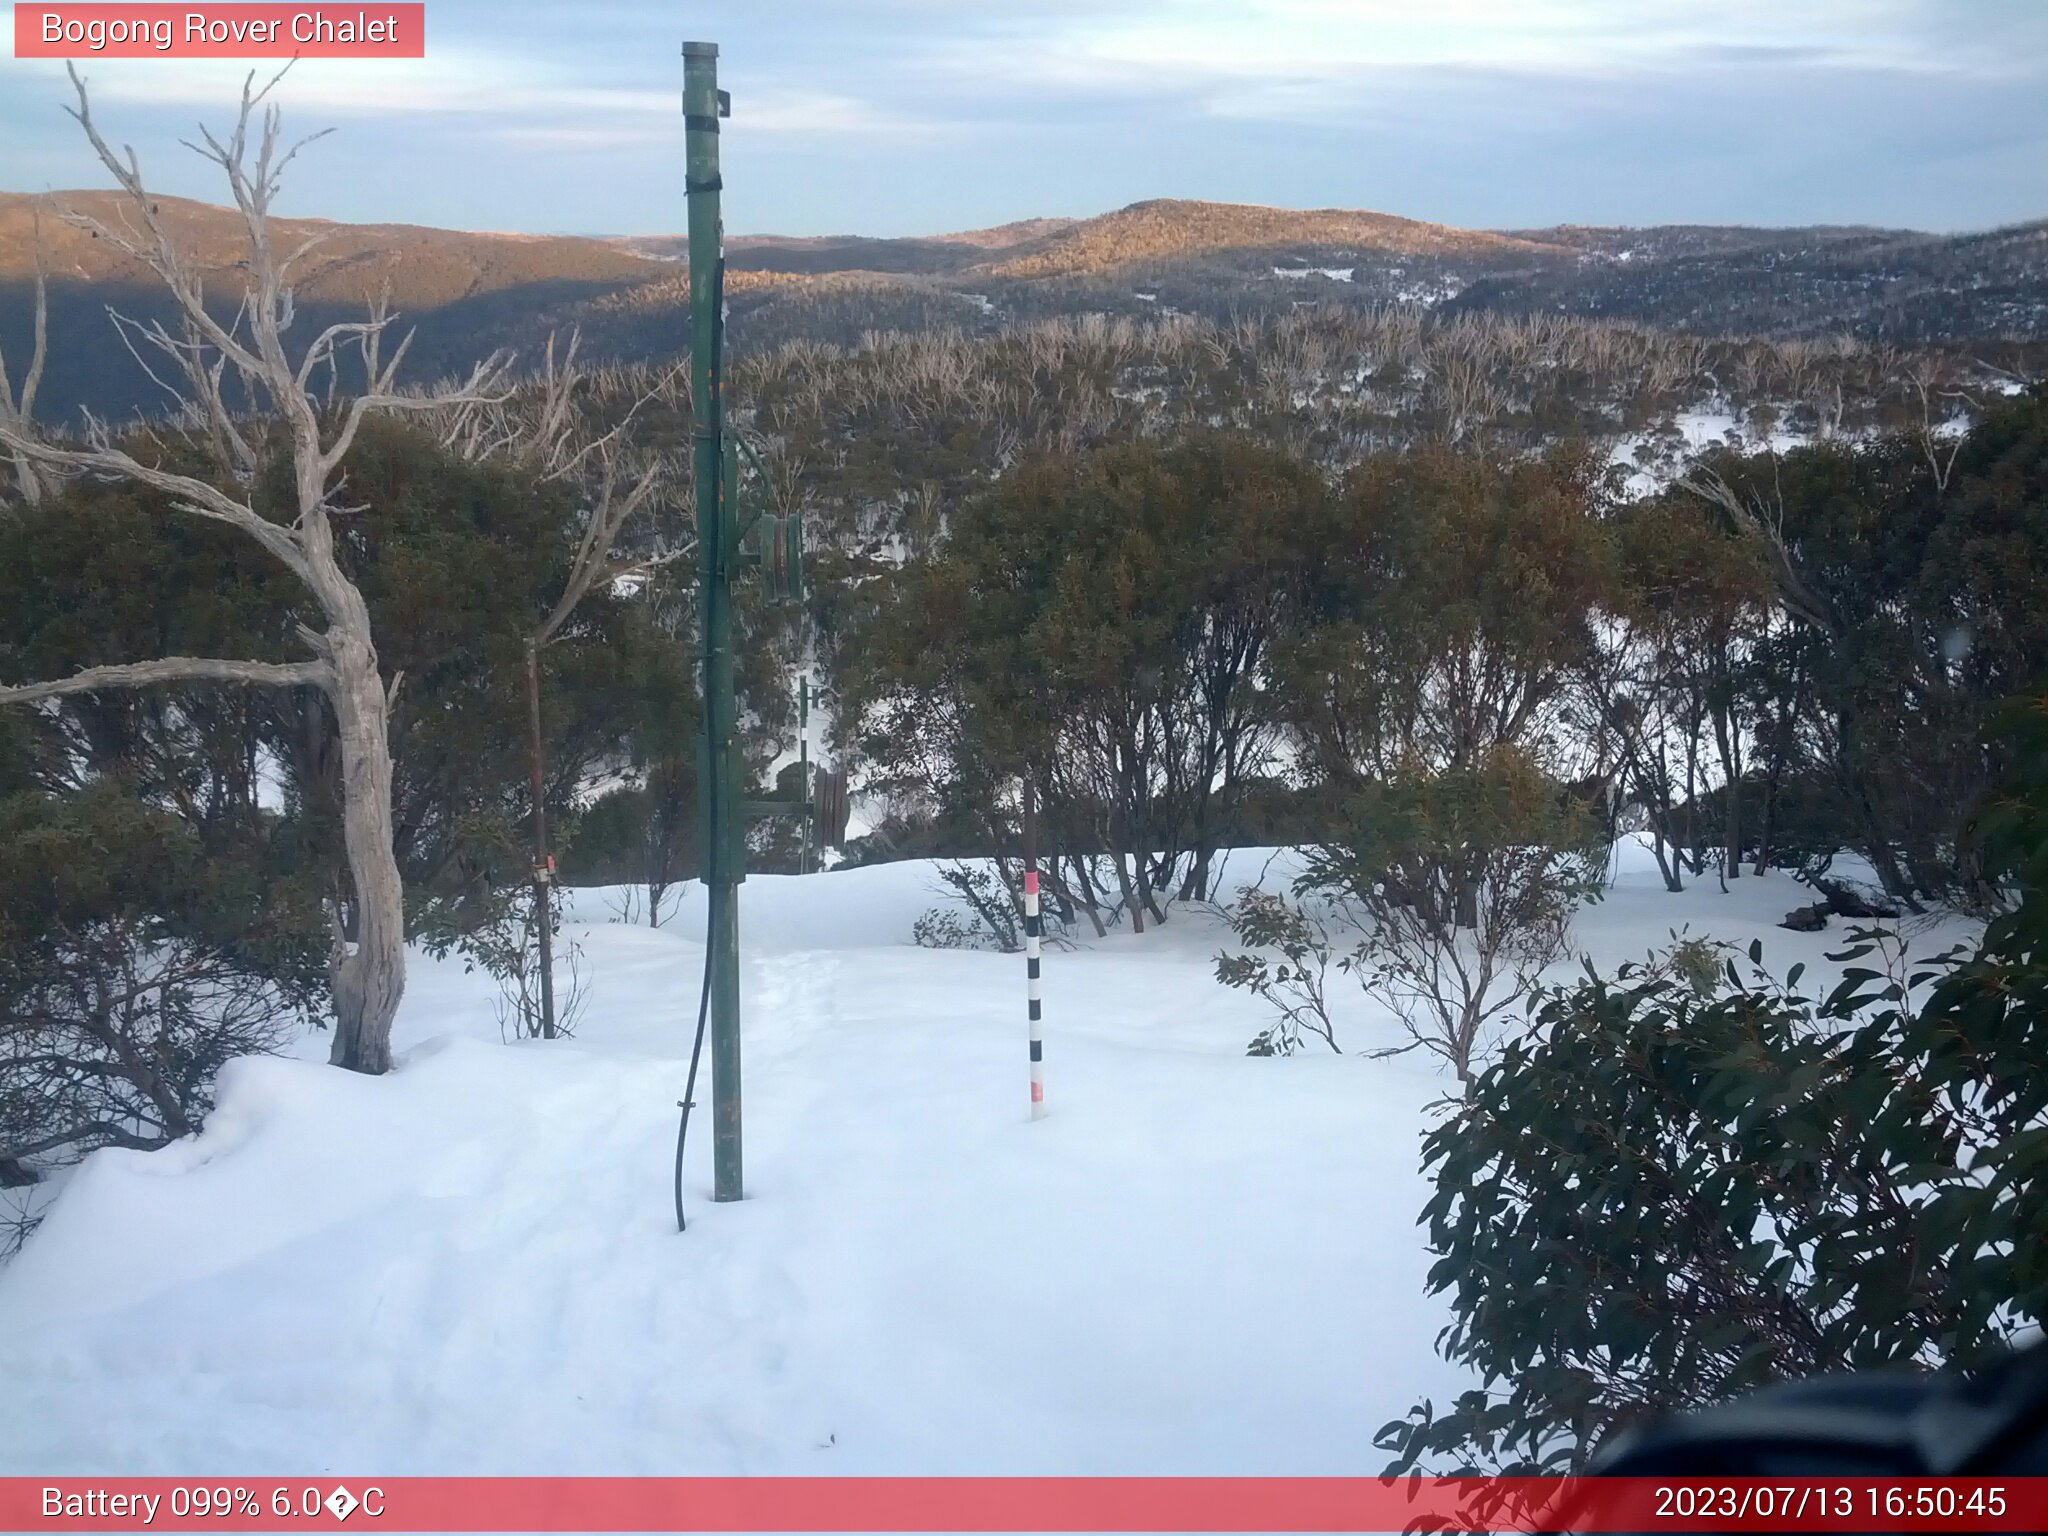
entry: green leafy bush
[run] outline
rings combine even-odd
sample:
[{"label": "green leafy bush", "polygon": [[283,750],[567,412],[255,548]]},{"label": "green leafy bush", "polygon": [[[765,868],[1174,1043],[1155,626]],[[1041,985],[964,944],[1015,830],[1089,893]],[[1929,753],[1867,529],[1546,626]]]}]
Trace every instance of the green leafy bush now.
[{"label": "green leafy bush", "polygon": [[109,781],[67,797],[23,791],[0,802],[0,1166],[11,1183],[104,1146],[150,1149],[197,1129],[212,1106],[213,1078],[233,1056],[271,1050],[320,1015],[327,929],[309,884],[280,865],[280,842],[256,822],[238,845],[206,848],[184,823]]},{"label": "green leafy bush", "polygon": [[920,947],[954,949],[991,949],[1010,954],[1022,949],[1021,901],[1006,888],[993,870],[984,865],[957,862],[938,868],[939,879],[954,892],[954,906],[930,908],[913,923],[913,939]]},{"label": "green leafy bush", "polygon": [[1896,942],[1870,931],[1854,936],[1841,982],[1823,996],[1800,990],[1798,966],[1779,984],[1764,970],[1761,945],[1725,962],[1708,986],[1696,948],[1547,994],[1528,1033],[1472,1082],[1466,1101],[1424,1141],[1437,1189],[1422,1215],[1437,1260],[1429,1284],[1450,1294],[1456,1318],[1438,1339],[1441,1352],[1481,1378],[1441,1416],[1426,1402],[1380,1432],[1400,1471],[1425,1462],[1523,1472],[1576,1470],[1611,1431],[1646,1416],[1698,1407],[1779,1379],[1882,1365],[1933,1366],[1982,1352],[2043,1315],[2048,1276],[2038,1237],[2048,1226],[2042,1175],[2048,1168],[2048,902],[2048,705],[2038,701],[2016,715],[2021,787],[1995,801],[1980,830],[2022,899],[1987,930],[1980,952],[1908,971]]},{"label": "green leafy bush", "polygon": [[[1251,1043],[1250,1054],[1290,1054],[1309,1032],[1338,1048],[1328,1004],[1327,974],[1332,964],[1395,1014],[1410,1042],[1377,1054],[1422,1049],[1445,1060],[1461,1082],[1468,1081],[1495,1028],[1527,995],[1541,969],[1563,955],[1577,905],[1600,895],[1596,830],[1582,809],[1559,798],[1553,781],[1520,748],[1489,748],[1471,764],[1430,773],[1410,772],[1357,790],[1345,811],[1345,841],[1315,846],[1293,888],[1305,905],[1247,888],[1230,915],[1234,936],[1252,951],[1217,957],[1217,979],[1265,1000],[1277,1019]],[[1342,952],[1332,941],[1332,925],[1357,934]]]},{"label": "green leafy bush", "polygon": [[[1314,1035],[1335,1051],[1339,1050],[1326,984],[1334,953],[1327,925],[1306,907],[1253,887],[1244,887],[1229,915],[1234,937],[1251,948],[1246,952],[1216,956],[1215,975],[1223,985],[1248,991],[1272,1008],[1276,1019],[1248,1043],[1248,1056],[1291,1055],[1302,1046],[1304,1034]],[[1356,951],[1334,958],[1340,973],[1352,970]]]}]

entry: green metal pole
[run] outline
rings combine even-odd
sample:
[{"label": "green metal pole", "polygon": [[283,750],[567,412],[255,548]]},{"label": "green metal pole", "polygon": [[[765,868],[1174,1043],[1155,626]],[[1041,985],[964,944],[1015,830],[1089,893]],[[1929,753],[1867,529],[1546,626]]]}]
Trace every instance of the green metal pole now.
[{"label": "green metal pole", "polygon": [[713,1089],[714,1199],[721,1202],[743,1199],[737,882],[741,879],[740,788],[733,777],[737,720],[732,613],[732,506],[724,479],[722,233],[718,129],[723,104],[716,82],[717,46],[706,42],[684,42],[683,47],[690,280],[693,423],[703,675],[703,734],[700,750],[702,860],[709,901],[707,949]]}]

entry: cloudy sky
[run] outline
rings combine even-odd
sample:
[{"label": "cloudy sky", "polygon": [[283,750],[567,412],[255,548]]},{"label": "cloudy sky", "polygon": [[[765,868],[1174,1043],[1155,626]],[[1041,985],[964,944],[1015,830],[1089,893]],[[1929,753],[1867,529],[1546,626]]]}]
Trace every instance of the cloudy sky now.
[{"label": "cloudy sky", "polygon": [[[295,165],[284,204],[290,213],[532,232],[647,233],[682,227],[679,41],[716,40],[735,109],[724,139],[728,227],[739,232],[905,234],[969,228],[1042,214],[1088,215],[1156,196],[1372,209],[1474,227],[1673,222],[1862,223],[1968,230],[2048,215],[2048,2],[2025,0],[694,0],[429,0],[424,61],[305,61],[280,88],[291,127],[336,129]],[[135,145],[160,191],[217,199],[218,188],[176,140],[233,98],[243,65],[104,58],[83,64],[110,135]],[[9,16],[0,16],[0,187],[22,191],[104,184],[67,119],[61,65],[13,59]]]}]

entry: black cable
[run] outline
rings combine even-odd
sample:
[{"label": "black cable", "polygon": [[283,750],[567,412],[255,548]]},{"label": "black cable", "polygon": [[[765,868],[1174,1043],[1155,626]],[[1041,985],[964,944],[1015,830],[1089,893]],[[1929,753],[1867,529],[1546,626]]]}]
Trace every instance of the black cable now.
[{"label": "black cable", "polygon": [[694,1103],[694,1090],[705,1033],[711,984],[711,951],[710,918],[707,912],[707,930],[700,1007],[684,1099],[678,1105],[682,1112],[679,1125],[674,1172],[674,1204],[679,1233],[687,1230],[683,1204],[683,1179],[684,1155],[690,1111]]}]

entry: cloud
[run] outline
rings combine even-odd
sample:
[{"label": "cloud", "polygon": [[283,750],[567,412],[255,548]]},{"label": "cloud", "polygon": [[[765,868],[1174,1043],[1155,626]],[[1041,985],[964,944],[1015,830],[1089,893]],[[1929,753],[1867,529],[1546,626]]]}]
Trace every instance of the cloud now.
[{"label": "cloud", "polygon": [[[426,118],[447,119],[468,138],[529,147],[600,148],[680,140],[680,90],[635,84],[578,61],[457,43],[435,45],[427,59],[305,59],[294,61],[274,97],[298,128]],[[251,67],[249,61],[210,59],[92,59],[79,66],[98,108],[187,109],[209,120],[230,115]],[[783,84],[743,93],[746,130],[780,137],[915,136],[951,126],[841,92]],[[13,69],[37,78],[53,103],[70,96],[61,61],[14,61]],[[258,81],[279,66],[259,60]]]},{"label": "cloud", "polygon": [[[684,34],[716,40],[737,113],[726,131],[736,222],[788,232],[938,230],[1043,213],[1087,213],[1158,194],[1366,207],[1474,224],[1710,217],[1802,223],[1812,214],[1949,227],[2022,219],[2048,203],[2048,4],[1955,4],[1953,0],[1263,0],[835,0],[831,4],[696,0],[682,13],[652,0],[434,0],[427,61],[304,60],[278,93],[294,130],[342,127],[298,173],[293,202],[333,215],[542,229],[655,227],[675,219],[646,189],[673,183],[680,123],[676,46]],[[86,64],[110,135],[135,142],[176,190],[218,195],[163,146],[230,113],[246,66],[229,61],[100,59]],[[0,59],[0,132],[10,177],[68,186],[97,175],[58,108],[68,95],[59,64]]]},{"label": "cloud", "polygon": [[877,134],[895,137],[963,126],[897,112],[852,96],[824,92],[780,91],[771,90],[740,98],[734,108],[745,131],[784,135],[814,135]]},{"label": "cloud", "polygon": [[[404,115],[525,115],[532,112],[587,111],[630,115],[677,111],[677,97],[669,93],[571,83],[557,72],[515,55],[446,49],[429,59],[304,59],[293,62],[275,97],[292,114],[316,113],[347,118]],[[151,60],[89,60],[79,68],[97,102],[155,108],[185,107],[208,111],[231,109],[252,66],[250,62],[219,59]],[[21,61],[17,67],[35,67],[53,83],[62,81],[62,65],[53,61]],[[279,67],[269,60],[255,63],[259,82]]]},{"label": "cloud", "polygon": [[[739,107],[740,124],[747,133],[801,137],[883,136],[899,141],[935,130],[939,125],[891,114],[851,97],[799,92],[769,93],[745,100]],[[681,143],[680,105],[665,99],[659,113],[645,111],[594,122],[584,119],[496,124],[479,130],[479,136],[498,143],[567,150]]]},{"label": "cloud", "polygon": [[937,38],[916,53],[917,66],[933,80],[1015,92],[1195,94],[1220,116],[1251,117],[1268,108],[1285,120],[1312,110],[1344,111],[1343,88],[1405,71],[1592,79],[1779,67],[2011,78],[2038,68],[2008,46],[1979,40],[1947,16],[1905,0],[1849,5],[1843,0],[1811,0],[1792,6],[1736,0],[1436,0],[1424,7],[1407,0],[1154,0],[1077,15],[1043,18],[1044,31],[1028,49],[997,28]]},{"label": "cloud", "polygon": [[485,142],[538,150],[573,151],[609,150],[630,147],[651,147],[679,141],[680,130],[671,125],[638,124],[621,122],[606,124],[499,124],[475,129],[470,137]]}]

